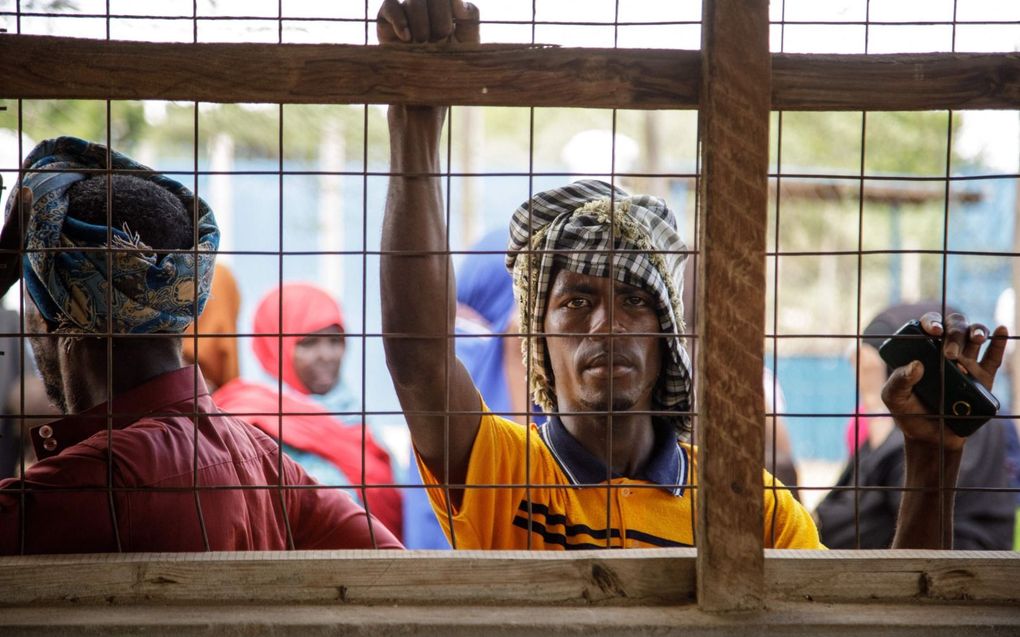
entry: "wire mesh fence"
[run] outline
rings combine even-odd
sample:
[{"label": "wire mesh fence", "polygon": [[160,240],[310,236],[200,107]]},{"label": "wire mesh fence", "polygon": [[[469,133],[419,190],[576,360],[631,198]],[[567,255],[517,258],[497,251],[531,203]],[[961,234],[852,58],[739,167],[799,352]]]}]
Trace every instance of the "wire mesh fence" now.
[{"label": "wire mesh fence", "polygon": [[[436,156],[445,237],[441,249],[421,248],[456,272],[457,288],[435,290],[435,304],[446,308],[448,352],[464,358],[488,408],[457,408],[449,395],[439,411],[401,408],[383,343],[423,337],[386,331],[378,275],[384,261],[407,251],[384,248],[384,214],[389,181],[414,174],[390,166],[386,109],[375,105],[226,104],[150,101],[17,99],[2,111],[4,195],[18,179],[80,175],[105,177],[104,242],[74,249],[110,260],[153,254],[114,221],[120,174],[150,179],[148,168],[121,165],[110,152],[93,167],[51,168],[21,165],[36,142],[67,134],[92,140],[182,184],[214,209],[220,230],[217,260],[233,273],[212,278],[207,309],[226,304],[227,322],[204,332],[202,322],[181,341],[203,370],[188,368],[192,398],[158,406],[155,397],[121,412],[117,389],[152,371],[120,353],[180,338],[180,334],[125,334],[111,324],[92,324],[85,333],[105,344],[88,375],[96,389],[72,411],[102,405],[91,427],[103,470],[94,484],[45,484],[45,497],[27,480],[49,454],[65,454],[67,422],[38,426],[52,408],[40,397],[24,342],[71,351],[77,341],[31,317],[38,298],[24,287],[4,299],[12,318],[4,360],[12,362],[14,469],[5,493],[20,511],[15,552],[32,551],[32,502],[70,494],[106,513],[104,550],[141,550],[145,542],[125,527],[125,511],[162,498],[183,515],[177,537],[195,542],[188,550],[234,548],[209,535],[228,509],[259,498],[277,530],[265,548],[323,547],[297,529],[307,493],[329,493],[333,504],[349,496],[368,511],[362,546],[388,546],[391,534],[411,547],[500,548],[614,548],[695,545],[696,429],[684,433],[678,448],[668,427],[646,429],[644,466],[621,468],[617,454],[633,447],[630,416],[661,421],[699,411],[599,404],[570,411],[570,417],[611,423],[580,442],[559,411],[532,404],[533,340],[582,339],[588,332],[564,330],[554,336],[520,323],[512,301],[533,304],[538,290],[514,294],[503,261],[513,209],[537,194],[590,177],[632,193],[649,193],[668,201],[685,247],[673,251],[608,243],[607,250],[526,247],[525,256],[604,259],[612,276],[629,258],[686,258],[680,337],[696,359],[699,196],[698,117],[696,111],[517,107],[453,107]],[[769,427],[763,466],[789,486],[765,485],[773,503],[794,493],[812,509],[849,492],[849,546],[867,548],[873,522],[891,537],[897,492],[895,440],[862,350],[891,331],[867,333],[868,323],[887,306],[928,301],[935,308],[959,308],[989,327],[1002,321],[1014,280],[1018,113],[928,111],[914,112],[775,112],[772,120],[764,386]],[[216,2],[163,3],[159,11],[133,2],[17,2],[0,3],[0,20],[8,33],[177,42],[377,44],[374,3]],[[944,2],[915,5],[861,0],[822,5],[788,1],[772,5],[771,49],[783,54],[1015,51],[1020,17],[1009,3]],[[570,3],[529,1],[480,4],[484,40],[585,47],[697,49],[701,36],[701,3],[606,2]],[[504,418],[497,433],[520,438],[520,467],[503,474],[456,471],[447,452],[432,472],[432,505],[426,501],[406,422],[439,417],[447,445],[453,422],[488,418],[488,410]],[[970,539],[992,549],[1012,547],[1018,449],[1009,381],[1000,377],[1001,419],[982,428],[983,472],[950,488],[984,504],[969,513],[987,519]],[[176,422],[188,465],[182,482],[131,484],[116,441],[126,422]],[[242,484],[204,473],[217,424],[208,400],[275,441],[264,473]],[[494,508],[488,540],[457,538],[458,502]],[[193,240],[183,247],[159,247],[159,260],[200,262],[201,207],[192,199],[184,201]],[[669,347],[659,328],[608,337],[608,356],[642,339]],[[469,282],[482,297],[500,288],[511,307],[470,307]],[[685,502],[670,532],[650,532],[657,511]],[[181,303],[197,314],[203,273],[199,266]],[[766,546],[781,545],[779,505],[766,520]],[[63,244],[19,248],[17,255],[66,255]],[[227,358],[238,370],[202,390]],[[608,225],[616,224],[618,190],[609,190]],[[884,483],[863,474],[883,457]],[[608,321],[616,320],[618,289],[611,288]],[[51,394],[81,393],[65,379]],[[216,288],[224,276],[234,279],[234,290]],[[821,520],[823,538],[838,523]],[[621,377],[609,374],[609,394]]]}]

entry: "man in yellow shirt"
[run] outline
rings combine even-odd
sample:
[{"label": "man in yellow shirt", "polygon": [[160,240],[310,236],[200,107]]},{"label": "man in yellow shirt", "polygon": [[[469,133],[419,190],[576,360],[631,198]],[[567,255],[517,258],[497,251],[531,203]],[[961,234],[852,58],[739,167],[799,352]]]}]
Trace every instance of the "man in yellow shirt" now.
[{"label": "man in yellow shirt", "polygon": [[[455,284],[449,257],[440,179],[439,142],[446,108],[390,106],[391,171],[383,232],[381,274],[384,341],[388,366],[408,423],[421,471],[437,516],[456,549],[555,549],[626,548],[694,545],[697,450],[683,441],[689,432],[691,373],[683,342],[682,267],[686,252],[671,211],[660,198],[630,195],[608,184],[590,179],[535,195],[514,212],[507,260],[521,311],[532,399],[551,415],[545,425],[524,428],[488,411],[454,350]],[[952,489],[939,490],[939,451],[947,487],[954,485],[964,439],[939,431],[911,390],[924,372],[917,362],[895,371],[886,387],[885,399],[907,439],[907,477],[896,547],[938,547],[943,541],[937,511],[952,509]],[[385,0],[378,17],[379,42],[478,42],[479,11],[461,0]],[[946,336],[946,352],[989,388],[1006,344],[1002,327],[980,363],[976,356],[989,331],[954,314],[943,323],[934,313],[923,318],[929,333]],[[764,545],[779,548],[822,548],[813,521],[786,489],[765,490]]]}]

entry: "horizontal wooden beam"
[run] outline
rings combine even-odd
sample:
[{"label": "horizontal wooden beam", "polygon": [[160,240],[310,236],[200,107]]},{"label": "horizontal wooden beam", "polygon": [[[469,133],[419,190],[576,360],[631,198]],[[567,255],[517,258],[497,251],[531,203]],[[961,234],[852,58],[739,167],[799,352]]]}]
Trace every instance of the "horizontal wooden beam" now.
[{"label": "horizontal wooden beam", "polygon": [[810,552],[790,550],[768,550],[766,554],[765,580],[766,588],[775,599],[790,601],[803,600],[838,603],[876,601],[956,602],[969,600],[1000,604],[1020,604],[1020,553],[1013,552],[888,550]]},{"label": "horizontal wooden beam", "polygon": [[869,110],[882,111],[996,109],[1020,109],[1020,54],[967,54],[939,53],[935,54],[829,55],[786,54],[773,56],[773,81],[772,108],[781,110],[846,111]]},{"label": "horizontal wooden beam", "polygon": [[[512,606],[618,606],[693,605],[695,590],[695,549],[655,549],[638,551],[595,551],[576,554],[460,551],[456,552],[320,551],[271,553],[130,554],[0,557],[0,619],[9,608],[46,605],[224,604],[235,603],[265,604],[310,603]],[[971,603],[1020,604],[1020,552],[864,551],[765,551],[765,581],[769,604],[810,600],[829,603],[855,603],[882,600],[942,605],[968,599]]]},{"label": "horizontal wooden beam", "polygon": [[569,607],[521,605],[481,608],[469,605],[428,605],[370,606],[335,603],[294,604],[271,602],[263,604],[149,605],[73,605],[24,607],[4,610],[0,615],[0,632],[6,637],[123,634],[172,637],[230,635],[286,637],[392,635],[414,635],[418,637],[453,637],[487,635],[506,637],[531,637],[535,635],[564,635],[650,637],[718,637],[722,635],[793,635],[817,637],[845,637],[855,635],[890,637],[984,637],[991,635],[1016,635],[1020,625],[1020,615],[1014,607],[965,603],[938,606],[898,603],[869,603],[838,605],[812,603],[772,604],[766,611],[754,613],[709,614],[692,605],[677,607]]},{"label": "horizontal wooden beam", "polygon": [[455,48],[440,45],[390,46],[239,44],[173,44],[94,40],[41,36],[1,35],[0,58],[4,60],[4,78],[0,86],[0,98],[50,98],[187,100],[212,102],[453,104],[457,105],[658,108],[694,108],[697,103],[700,58],[698,52],[653,50],[621,56],[611,49],[555,48],[520,45],[491,45]]},{"label": "horizontal wooden beam", "polygon": [[694,549],[652,550],[628,555],[615,551],[560,555],[519,552],[435,551],[312,551],[271,553],[138,554],[71,556],[0,557],[0,607],[52,603],[135,603],[336,602],[367,604],[459,604],[494,605],[518,603],[548,605],[569,604],[592,605],[675,604],[695,601]]},{"label": "horizontal wooden beam", "polygon": [[[699,51],[578,48],[493,44],[472,48],[434,46],[373,46],[230,43],[155,43],[1,34],[0,57],[4,62],[0,98],[154,100],[291,103],[391,103],[644,109],[692,109],[698,106],[701,76]],[[812,55],[773,54],[772,108],[791,110],[1020,109],[1020,53],[997,54]]]}]

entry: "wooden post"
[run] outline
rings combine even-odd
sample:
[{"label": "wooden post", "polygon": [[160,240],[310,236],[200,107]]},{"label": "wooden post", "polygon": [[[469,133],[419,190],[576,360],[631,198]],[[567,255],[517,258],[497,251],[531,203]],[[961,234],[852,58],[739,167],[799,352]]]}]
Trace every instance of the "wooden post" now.
[{"label": "wooden post", "polygon": [[710,612],[761,609],[764,593],[762,449],[764,444],[764,402],[762,372],[764,364],[765,264],[771,60],[768,47],[768,0],[705,0],[702,31],[702,77],[699,118],[701,141],[701,205],[699,225],[697,391],[699,457],[697,541],[697,590],[699,607]]}]

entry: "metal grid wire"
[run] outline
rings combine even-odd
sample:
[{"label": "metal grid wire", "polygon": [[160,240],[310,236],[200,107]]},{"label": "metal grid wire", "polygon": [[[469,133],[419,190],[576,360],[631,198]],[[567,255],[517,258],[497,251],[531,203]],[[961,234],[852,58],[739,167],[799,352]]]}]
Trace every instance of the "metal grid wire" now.
[{"label": "metal grid wire", "polygon": [[[921,148],[890,149],[891,143],[869,131],[869,122],[891,114],[871,112],[830,114],[789,114],[778,111],[773,118],[773,156],[769,175],[772,200],[769,257],[771,307],[766,336],[773,378],[772,403],[766,408],[770,419],[789,423],[838,420],[849,424],[850,485],[799,482],[797,487],[806,500],[818,500],[824,492],[846,490],[853,492],[853,519],[855,548],[880,548],[862,545],[861,496],[868,492],[904,493],[902,485],[861,485],[861,445],[877,450],[883,441],[868,441],[861,429],[862,419],[882,419],[887,413],[862,408],[861,334],[870,319],[885,306],[933,298],[944,316],[948,306],[962,307],[960,301],[981,299],[981,295],[949,287],[949,260],[964,257],[990,257],[1008,264],[1016,255],[1016,246],[995,250],[951,247],[951,219],[966,213],[965,205],[982,201],[984,182],[1016,182],[1016,172],[959,166],[966,161],[953,153],[960,115],[952,111],[894,116],[944,118],[942,169],[882,169],[874,160],[880,152],[921,155]],[[816,28],[816,34],[837,32],[853,33],[834,46],[835,52],[868,53],[935,51],[1015,50],[1018,45],[1016,30],[998,32],[1015,24],[1015,8],[1000,4],[993,8],[955,0],[919,7],[868,0],[843,3],[847,20],[819,21],[790,18],[787,10],[800,15],[816,10],[800,2],[788,0],[770,5],[774,16],[771,46],[777,52],[804,52],[804,39],[788,47],[788,29]],[[817,407],[785,410],[779,407],[781,350],[796,352],[852,350],[853,413]],[[838,271],[830,283],[842,293],[835,314],[821,302],[814,307],[839,326],[826,330],[800,330],[781,319],[785,295],[796,287],[783,277],[784,264],[812,259],[830,260]],[[812,118],[831,116],[830,123],[858,129],[858,148],[842,148],[842,171],[784,159],[784,128],[789,128],[792,115],[794,129]],[[816,250],[791,247],[789,228],[813,214],[834,222],[824,201],[831,207],[854,208],[856,232],[847,238],[857,244]],[[909,233],[924,222],[940,230],[937,243],[925,247],[881,246],[872,237],[876,217],[894,218],[903,206],[939,208],[903,232]],[[883,304],[865,290],[888,283],[871,263],[881,257],[925,259],[923,290],[891,290]],[[957,493],[1017,492],[1017,487],[1005,481],[999,485],[973,484],[953,487]],[[1017,374],[1007,355],[995,387],[998,393],[1009,383],[1008,373]],[[1014,413],[1000,413],[1006,438],[1015,426]],[[986,309],[975,310],[970,318],[996,325]],[[939,468],[939,489],[948,488],[941,456]],[[777,436],[772,435],[770,455],[777,458]],[[944,543],[946,518],[940,507],[941,537]],[[979,44],[972,34],[983,33],[988,40]],[[999,471],[1004,478],[1010,470],[1009,460]],[[848,291],[844,279],[854,279]],[[792,208],[794,221],[786,220]]]},{"label": "metal grid wire", "polygon": [[[770,328],[763,336],[769,344],[772,404],[766,407],[768,419],[794,421],[824,418],[851,419],[882,414],[858,414],[856,410],[784,410],[779,407],[780,385],[785,381],[779,357],[787,343],[820,341],[824,350],[836,342],[858,347],[865,318],[865,261],[880,255],[920,255],[941,261],[940,301],[946,305],[948,260],[957,255],[983,256],[1009,259],[1018,256],[1013,250],[989,251],[950,247],[950,214],[953,202],[968,200],[968,185],[988,180],[1018,180],[1020,174],[1005,172],[970,174],[954,173],[954,112],[946,113],[944,170],[939,174],[887,174],[869,170],[867,151],[873,143],[868,132],[873,113],[858,113],[860,149],[853,169],[801,164],[784,154],[784,129],[789,130],[791,114],[776,113],[773,137],[776,156],[768,179],[774,187],[770,245],[766,254],[770,262]],[[278,492],[288,548],[296,548],[283,494],[287,489],[350,488],[358,493],[361,504],[371,512],[368,494],[373,489],[423,489],[400,480],[390,484],[368,483],[365,476],[367,423],[374,419],[399,419],[408,414],[396,408],[372,408],[369,387],[377,380],[369,352],[379,351],[378,342],[385,334],[379,329],[372,329],[367,300],[377,292],[370,290],[369,271],[386,252],[371,245],[370,206],[380,183],[394,173],[377,166],[380,114],[368,105],[358,107],[360,169],[315,167],[302,170],[288,165],[288,140],[307,123],[297,108],[283,104],[274,105],[276,124],[274,165],[240,170],[216,168],[209,157],[202,156],[204,104],[191,103],[190,141],[176,140],[178,145],[191,145],[190,165],[155,169],[186,183],[197,196],[205,196],[200,179],[262,178],[276,180],[276,245],[231,246],[219,252],[237,265],[273,261],[277,287],[290,280],[288,265],[291,258],[329,258],[360,263],[359,306],[348,308],[348,316],[359,316],[361,329],[344,330],[347,343],[359,342],[357,409],[326,411],[335,418],[359,418],[362,435],[360,476],[350,476],[350,485],[303,486],[283,483],[283,455],[277,454],[278,484],[237,487],[203,485],[198,482],[199,434],[195,426],[193,442],[194,483],[186,491],[192,493],[205,551],[211,548],[204,520],[201,493],[219,490],[272,489]],[[21,0],[0,4],[0,18],[10,32],[79,35],[109,39],[132,39],[132,27],[142,22],[174,24],[165,40],[199,42],[224,40],[290,42],[305,41],[374,44],[375,2],[342,2],[328,14],[316,14],[303,5],[276,0],[262,5],[249,3],[250,12],[231,12],[229,3],[189,1],[180,4],[179,15],[171,3],[161,15],[138,13],[139,5],[112,1],[46,4]],[[618,2],[589,3],[588,11],[565,16],[550,3],[528,0],[507,5],[492,19],[483,12],[483,23],[493,33],[517,33],[526,30],[528,43],[589,44],[614,47],[639,46],[640,41],[628,35],[637,28],[654,28],[676,35],[676,48],[690,48],[690,36],[700,30],[700,1],[685,4],[666,19],[640,19],[641,13],[628,14],[628,3]],[[977,45],[958,46],[957,34],[1020,27],[1020,15],[998,16],[963,9],[967,3],[952,2],[949,16],[915,19],[873,16],[889,7],[877,0],[846,1],[845,20],[811,18],[805,2],[773,2],[772,49],[782,52],[797,51],[797,46],[787,46],[787,34],[833,27],[861,30],[863,42],[848,46],[861,53],[876,52],[870,43],[874,33],[903,33],[905,29],[950,30],[949,45],[932,45],[940,51],[978,50]],[[527,165],[516,169],[471,166],[455,152],[460,128],[472,115],[467,109],[451,109],[443,150],[445,168],[437,175],[444,183],[447,248],[441,254],[457,257],[472,254],[465,236],[454,236],[455,187],[476,180],[508,180],[527,187],[514,189],[513,199],[505,202],[506,212],[553,181],[566,182],[589,172],[560,168],[543,170],[545,149],[538,133],[544,109],[526,107],[516,121],[526,122]],[[847,329],[798,331],[784,327],[786,284],[783,278],[784,264],[799,259],[844,257],[856,261],[853,320]],[[302,177],[360,180],[360,247],[310,249],[290,244],[287,238],[293,232],[287,221],[296,217],[295,206],[288,200],[289,180]],[[904,199],[941,195],[942,244],[924,248],[869,247],[866,240],[865,221],[873,201],[882,201],[882,188],[893,191],[883,196]],[[782,240],[791,225],[787,216],[805,200],[804,189],[817,189],[817,185],[856,205],[856,246],[832,249],[788,249]],[[670,201],[673,208],[698,207],[696,138],[691,140],[691,164],[674,160],[664,167],[648,158],[633,168],[621,169],[620,128],[625,118],[632,131],[639,114],[612,109],[608,114],[608,170],[592,171],[614,185],[641,185],[683,192],[686,201]],[[70,491],[101,491],[107,495],[117,551],[123,550],[117,531],[116,495],[136,491],[176,493],[181,488],[121,487],[114,484],[115,469],[111,444],[114,416],[161,416],[157,413],[135,414],[113,413],[112,402],[107,404],[107,484],[100,488]],[[558,485],[512,484],[451,484],[448,463],[440,484],[446,493],[448,523],[453,527],[450,489],[520,488],[525,491],[528,549],[536,529],[531,490],[574,487]],[[612,483],[613,427],[606,427],[606,481],[581,487],[605,491],[605,547],[621,547],[623,541],[614,541],[614,502],[624,485]],[[697,214],[690,214],[684,228],[691,265],[687,287],[697,292]],[[117,102],[107,100],[101,109],[106,147],[117,149]],[[276,382],[279,400],[277,412],[237,411],[237,417],[311,415],[303,412],[284,412],[283,360],[279,360]],[[17,132],[17,157],[24,157],[28,151],[21,142],[25,116],[35,105],[18,99],[13,109]],[[134,338],[108,331],[96,334],[107,339],[107,394],[113,395],[113,340]],[[19,421],[24,431],[33,419],[47,415],[25,413],[24,347],[20,348],[22,377]],[[196,351],[205,338],[229,336],[243,343],[257,334],[239,329],[232,334],[191,334]],[[28,336],[54,337],[30,332],[24,323],[24,300],[19,308],[21,324],[17,332],[3,335],[23,340]],[[827,491],[832,485],[808,482],[786,485],[805,493]],[[525,476],[532,475],[531,437],[536,432],[526,429]],[[778,436],[771,435],[769,472],[777,473]],[[696,352],[698,336],[692,327],[685,336],[692,359]],[[860,364],[854,368],[854,406],[860,402]],[[854,475],[855,509],[863,491],[889,488],[858,485]],[[505,417],[546,417],[531,411],[506,411]],[[685,481],[671,486],[687,489],[687,497],[695,498],[697,485]],[[314,334],[281,332],[277,335],[281,349],[284,337],[308,337]],[[696,306],[689,302],[688,326],[696,325]],[[448,403],[444,415],[449,439],[449,415],[483,412],[452,412]],[[996,487],[957,487],[958,491],[996,491]],[[275,438],[282,449],[285,425],[283,417]],[[625,488],[656,488],[660,485],[627,484]],[[451,339],[478,338],[470,334],[448,334]],[[795,213],[794,224],[813,211]],[[23,506],[27,495],[22,485],[18,493]],[[860,435],[854,419],[853,434],[855,445]],[[19,474],[27,469],[22,452]],[[376,541],[371,520],[369,527],[373,547]],[[181,36],[181,25],[191,30],[187,37]],[[643,143],[662,143],[650,135]],[[5,171],[15,171],[15,166],[2,166]],[[299,124],[292,128],[292,112]],[[115,172],[108,167],[104,172],[108,177]],[[108,205],[108,227],[113,214]],[[283,323],[283,305],[277,318]],[[523,329],[519,337],[533,336]],[[776,521],[773,515],[772,532],[774,537]],[[611,423],[614,413],[605,412]],[[655,333],[630,336],[659,336]]]}]

